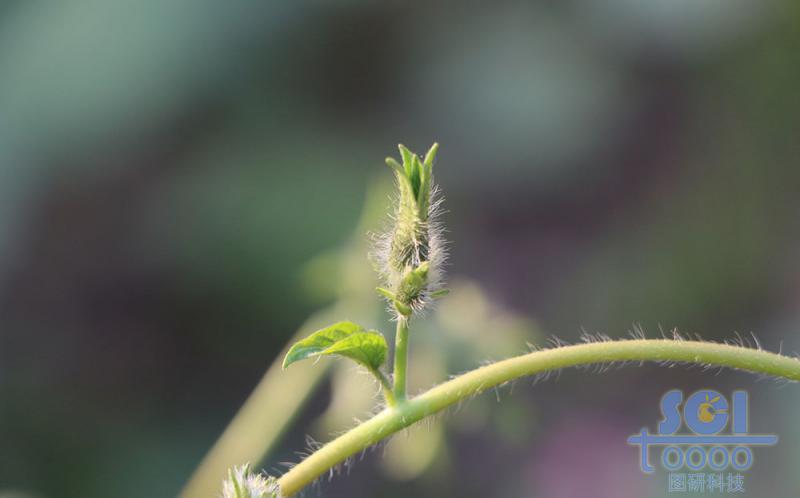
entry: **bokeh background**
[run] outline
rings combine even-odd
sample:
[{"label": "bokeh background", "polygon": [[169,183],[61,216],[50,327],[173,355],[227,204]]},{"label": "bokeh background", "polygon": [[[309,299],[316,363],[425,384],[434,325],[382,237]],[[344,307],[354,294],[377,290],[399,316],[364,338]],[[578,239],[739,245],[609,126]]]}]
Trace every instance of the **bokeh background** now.
[{"label": "bokeh background", "polygon": [[[621,338],[638,323],[653,337],[673,328],[718,340],[754,333],[766,349],[800,351],[800,195],[800,61],[800,3],[774,0],[695,1],[590,0],[448,4],[257,2],[79,0],[60,2],[8,0],[0,4],[0,497],[175,497],[291,337],[326,318],[359,320],[390,333],[366,256],[368,231],[380,229],[391,183],[383,159],[401,142],[422,153],[434,140],[442,143],[435,177],[445,190],[452,294],[412,332],[412,389],[419,390],[478,363],[546,345],[549,335],[576,342],[583,329]],[[531,380],[481,397],[359,459],[351,469],[308,494],[335,497],[665,497],[665,476],[643,477],[625,437],[658,422],[657,402],[667,389],[748,389],[752,430],[780,434],[779,446],[756,451],[756,465],[746,476],[747,496],[796,496],[800,481],[799,388],[738,373],[644,366],[596,374],[570,371],[533,388]],[[261,400],[252,439],[258,447],[265,427],[276,429],[259,467],[277,473],[306,447],[306,434],[323,441],[368,414],[376,386],[342,362],[294,365],[305,376]],[[313,385],[313,393],[283,431],[283,410]]]}]

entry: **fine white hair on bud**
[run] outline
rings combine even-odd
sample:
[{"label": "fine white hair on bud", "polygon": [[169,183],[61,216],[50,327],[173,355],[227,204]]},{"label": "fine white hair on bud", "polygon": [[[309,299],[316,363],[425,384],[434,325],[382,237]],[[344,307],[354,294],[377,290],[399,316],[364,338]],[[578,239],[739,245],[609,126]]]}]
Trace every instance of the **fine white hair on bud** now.
[{"label": "fine white hair on bud", "polygon": [[423,159],[400,144],[401,164],[392,158],[386,158],[386,163],[394,170],[398,192],[393,199],[392,211],[388,230],[375,238],[375,251],[373,257],[378,272],[386,288],[377,289],[388,301],[398,316],[407,317],[424,309],[430,301],[446,292],[441,288],[443,276],[443,265],[446,255],[442,233],[443,229],[438,219],[441,203],[437,188],[433,181],[432,170],[439,144],[434,143]]},{"label": "fine white hair on bud", "polygon": [[251,472],[249,463],[234,467],[228,470],[228,477],[223,482],[221,498],[280,498],[280,489],[275,478],[264,474]]}]

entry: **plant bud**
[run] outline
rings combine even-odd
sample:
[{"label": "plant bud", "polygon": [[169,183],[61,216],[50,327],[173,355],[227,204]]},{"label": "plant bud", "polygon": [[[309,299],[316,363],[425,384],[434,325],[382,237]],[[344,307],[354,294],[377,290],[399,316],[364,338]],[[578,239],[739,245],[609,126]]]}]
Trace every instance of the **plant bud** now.
[{"label": "plant bud", "polygon": [[422,311],[434,292],[439,291],[442,274],[441,268],[445,255],[441,234],[442,230],[436,219],[440,202],[436,198],[436,189],[433,183],[432,169],[438,146],[434,143],[423,160],[403,146],[399,146],[402,164],[391,158],[386,159],[387,164],[394,170],[398,189],[392,216],[392,225],[386,234],[378,238],[376,257],[378,270],[387,287],[378,291],[386,297],[400,315],[409,316],[414,311]]},{"label": "plant bud", "polygon": [[276,480],[274,477],[251,473],[249,464],[245,464],[228,470],[228,477],[223,483],[222,498],[280,498],[280,491]]}]

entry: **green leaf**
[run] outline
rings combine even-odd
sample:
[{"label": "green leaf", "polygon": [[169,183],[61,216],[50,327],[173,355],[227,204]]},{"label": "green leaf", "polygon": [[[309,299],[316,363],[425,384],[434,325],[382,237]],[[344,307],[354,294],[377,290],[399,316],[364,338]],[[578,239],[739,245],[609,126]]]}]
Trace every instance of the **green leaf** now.
[{"label": "green leaf", "polygon": [[448,295],[450,292],[450,290],[445,288],[444,289],[440,289],[432,292],[430,294],[431,298],[436,299],[438,299]]},{"label": "green leaf", "polygon": [[413,311],[411,307],[405,304],[398,300],[394,300],[394,303],[395,307],[400,314],[407,317],[411,315]]},{"label": "green leaf", "polygon": [[293,363],[307,358],[328,355],[337,355],[349,358],[355,361],[371,370],[377,370],[385,361],[388,348],[386,341],[382,334],[373,330],[367,330],[353,322],[343,321],[320,330],[293,345],[284,359],[283,365],[284,369]]},{"label": "green leaf", "polygon": [[429,206],[433,164],[438,150],[438,143],[434,143],[426,154],[420,169],[420,186],[417,195],[417,202],[420,210],[420,214],[423,218],[427,216]]},{"label": "green leaf", "polygon": [[406,175],[405,170],[402,165],[399,164],[395,159],[391,157],[387,157],[385,160],[386,164],[397,172],[401,176],[405,178]]},{"label": "green leaf", "polygon": [[413,174],[413,158],[414,154],[407,148],[403,145],[399,143],[398,148],[401,154],[401,156],[405,170],[406,176],[410,180]]},{"label": "green leaf", "polygon": [[396,300],[396,295],[388,289],[380,287],[377,287],[376,290],[379,294],[392,301]]},{"label": "green leaf", "polygon": [[431,147],[425,156],[424,160],[424,164],[428,169],[430,171],[438,151],[439,145],[438,143],[433,143]]}]

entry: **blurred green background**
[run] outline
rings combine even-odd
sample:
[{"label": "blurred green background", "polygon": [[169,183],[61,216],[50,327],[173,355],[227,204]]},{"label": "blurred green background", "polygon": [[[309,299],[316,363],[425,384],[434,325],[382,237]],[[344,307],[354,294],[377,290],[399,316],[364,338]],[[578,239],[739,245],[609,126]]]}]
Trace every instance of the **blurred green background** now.
[{"label": "blurred green background", "polygon": [[[481,362],[525,351],[527,342],[544,346],[548,336],[577,341],[582,329],[621,337],[638,322],[653,336],[673,327],[717,341],[753,331],[767,349],[800,351],[800,225],[800,91],[800,3],[775,0],[690,1],[590,0],[449,4],[258,2],[76,0],[65,2],[7,0],[0,4],[0,497],[174,497],[286,343],[316,310],[346,302],[344,309],[391,335],[376,296],[366,252],[367,231],[380,229],[391,174],[382,163],[400,141],[419,152],[438,140],[442,145],[435,174],[446,195],[452,295],[412,332],[412,390],[418,391]],[[800,485],[800,390],[748,375],[644,366],[596,375],[571,371],[533,388],[528,381],[465,403],[459,410],[363,456],[349,474],[322,483],[318,492],[330,497],[665,497],[665,476],[642,476],[627,436],[658,421],[657,401],[667,389],[749,389],[752,431],[779,434],[779,446],[760,450],[746,480],[747,496],[796,496]],[[262,463],[270,473],[297,459],[307,433],[322,441],[367,415],[375,386],[342,363],[337,365]]]}]

